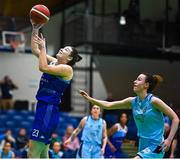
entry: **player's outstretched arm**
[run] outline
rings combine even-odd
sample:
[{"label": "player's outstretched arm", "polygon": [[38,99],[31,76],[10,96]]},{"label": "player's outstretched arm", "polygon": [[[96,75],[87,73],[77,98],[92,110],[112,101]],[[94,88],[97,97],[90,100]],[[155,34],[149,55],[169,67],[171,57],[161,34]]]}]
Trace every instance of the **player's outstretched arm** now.
[{"label": "player's outstretched arm", "polygon": [[[39,35],[39,29],[44,25],[34,24],[33,23],[31,20],[32,26],[32,30],[31,41],[31,45],[32,53],[37,57],[39,57],[40,51],[38,44],[35,42],[35,37]],[[57,59],[49,55],[46,55],[48,62],[54,61],[58,60]]]},{"label": "player's outstretched arm", "polygon": [[109,101],[100,100],[90,97],[85,91],[81,90],[79,90],[80,95],[86,99],[88,101],[94,105],[97,105],[103,108],[104,109],[131,109],[131,102],[133,98],[134,97],[129,97],[119,101],[107,102]]}]

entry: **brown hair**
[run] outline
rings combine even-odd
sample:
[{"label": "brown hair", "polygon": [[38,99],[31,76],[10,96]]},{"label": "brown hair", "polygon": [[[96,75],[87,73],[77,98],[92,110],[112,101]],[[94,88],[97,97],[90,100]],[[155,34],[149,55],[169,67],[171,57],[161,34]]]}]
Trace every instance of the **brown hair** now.
[{"label": "brown hair", "polygon": [[156,87],[157,86],[161,83],[163,82],[163,78],[159,75],[153,75],[149,73],[143,73],[146,77],[145,82],[148,82],[149,84],[149,88],[147,90],[148,93],[151,93]]}]

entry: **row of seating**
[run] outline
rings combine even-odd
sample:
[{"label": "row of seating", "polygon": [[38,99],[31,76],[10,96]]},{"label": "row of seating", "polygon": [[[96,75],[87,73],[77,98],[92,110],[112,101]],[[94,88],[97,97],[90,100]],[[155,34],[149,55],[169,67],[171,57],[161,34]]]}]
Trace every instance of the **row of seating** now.
[{"label": "row of seating", "polygon": [[[20,128],[26,128],[28,133],[30,133],[34,119],[35,115],[35,113],[27,110],[18,111],[14,110],[10,110],[8,111],[1,111],[0,114],[0,133],[2,133],[6,130],[8,129],[12,130],[12,131],[16,136],[19,129]],[[61,113],[60,115],[59,124],[57,129],[57,133],[61,136],[65,134],[64,133],[68,124],[72,125],[75,127],[77,127],[78,124],[81,119],[81,117],[73,117],[71,116],[67,113]]]}]

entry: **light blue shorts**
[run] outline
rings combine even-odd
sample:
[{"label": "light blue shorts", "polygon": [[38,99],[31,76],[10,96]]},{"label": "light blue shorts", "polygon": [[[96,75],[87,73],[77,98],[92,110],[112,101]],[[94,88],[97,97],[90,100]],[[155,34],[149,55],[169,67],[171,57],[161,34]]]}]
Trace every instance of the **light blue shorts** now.
[{"label": "light blue shorts", "polygon": [[81,143],[81,145],[77,153],[76,159],[77,158],[102,158],[100,159],[104,158],[102,154],[101,153],[101,145],[94,144],[90,143],[83,143],[85,142]]},{"label": "light blue shorts", "polygon": [[139,152],[136,154],[142,158],[163,158],[164,154],[165,153],[159,150],[160,148],[159,143],[156,142],[152,140],[148,139],[144,139],[140,138],[139,141]]}]

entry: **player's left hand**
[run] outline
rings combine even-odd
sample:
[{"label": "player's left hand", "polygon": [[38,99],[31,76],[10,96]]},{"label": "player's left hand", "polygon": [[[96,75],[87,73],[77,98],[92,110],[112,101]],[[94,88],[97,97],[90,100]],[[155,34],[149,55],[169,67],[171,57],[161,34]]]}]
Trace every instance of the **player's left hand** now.
[{"label": "player's left hand", "polygon": [[164,152],[168,151],[170,147],[171,143],[172,142],[168,139],[166,139],[161,143],[160,147],[161,146],[160,150],[162,150]]}]

